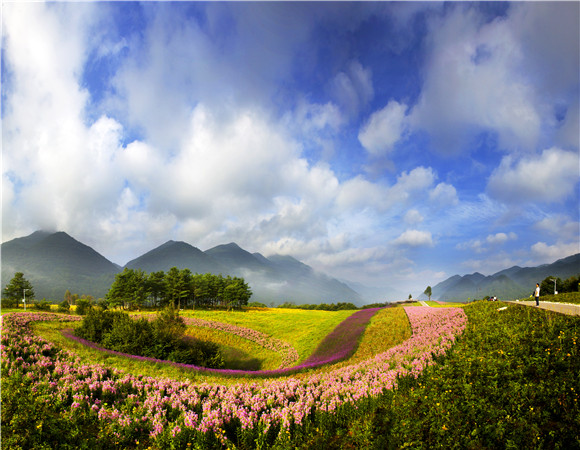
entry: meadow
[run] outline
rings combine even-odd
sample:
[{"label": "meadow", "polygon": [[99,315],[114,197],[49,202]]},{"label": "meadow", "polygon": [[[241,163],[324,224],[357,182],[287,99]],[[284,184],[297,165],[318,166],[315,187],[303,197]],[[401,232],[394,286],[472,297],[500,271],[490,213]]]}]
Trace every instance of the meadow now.
[{"label": "meadow", "polygon": [[[457,448],[580,448],[580,411],[578,397],[580,366],[577,347],[580,319],[502,302],[478,302],[457,308],[403,307],[381,309],[370,318],[353,353],[341,361],[280,377],[237,377],[187,370],[171,364],[142,361],[98,351],[63,336],[60,330],[74,325],[76,317],[51,314],[3,314],[2,333],[2,448]],[[342,312],[289,310],[272,314],[260,310],[236,313],[197,312],[190,318],[232,325],[239,330],[253,329],[292,348],[300,355],[293,364],[300,365],[314,354],[341,350],[324,345],[325,338],[354,311]],[[239,342],[249,340],[226,331],[209,329],[216,339],[251,356],[265,346],[253,340],[244,350]],[[268,349],[260,363],[280,367],[282,353]],[[191,326],[193,334],[208,327]],[[323,331],[316,330],[318,321],[325,323]],[[312,342],[305,338],[311,332]]]}]

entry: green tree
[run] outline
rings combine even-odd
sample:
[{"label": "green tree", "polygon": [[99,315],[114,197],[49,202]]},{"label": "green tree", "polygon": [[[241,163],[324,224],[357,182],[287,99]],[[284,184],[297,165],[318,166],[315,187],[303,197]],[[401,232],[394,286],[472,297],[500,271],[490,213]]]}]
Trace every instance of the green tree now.
[{"label": "green tree", "polygon": [[166,304],[165,297],[166,286],[165,283],[165,275],[164,271],[160,271],[156,272],[153,272],[148,275],[147,282],[149,295],[152,300],[154,306],[164,305]]},{"label": "green tree", "polygon": [[110,306],[114,307],[119,306],[130,309],[139,308],[144,304],[148,296],[146,277],[145,273],[141,269],[136,270],[125,268],[122,272],[117,274],[113,283],[106,296]]},{"label": "green tree", "polygon": [[429,300],[429,302],[432,294],[432,290],[431,286],[427,286],[427,287],[424,292],[424,294],[428,296]]},{"label": "green tree", "polygon": [[[554,294],[555,288],[558,292],[562,292],[563,284],[562,280],[558,277],[548,276],[540,283],[540,296],[550,295]],[[556,283],[553,283],[555,279]]]},{"label": "green tree", "polygon": [[27,304],[29,299],[34,299],[35,293],[32,284],[25,278],[23,272],[16,272],[14,276],[6,286],[4,289],[3,297],[9,301],[16,306],[18,306],[19,302],[25,299]]}]

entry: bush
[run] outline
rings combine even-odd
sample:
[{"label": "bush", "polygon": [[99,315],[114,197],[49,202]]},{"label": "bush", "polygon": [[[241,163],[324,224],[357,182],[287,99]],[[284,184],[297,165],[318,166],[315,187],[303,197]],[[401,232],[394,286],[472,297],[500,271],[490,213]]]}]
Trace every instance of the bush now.
[{"label": "bush", "polygon": [[44,299],[34,304],[34,306],[37,310],[46,311],[50,311],[51,307],[51,302],[49,302]]},{"label": "bush", "polygon": [[76,301],[76,314],[81,315],[86,315],[88,310],[92,307],[91,306],[90,301],[84,298],[81,298]]},{"label": "bush", "polygon": [[159,313],[155,321],[150,322],[146,319],[133,320],[126,312],[103,310],[98,307],[90,309],[80,326],[76,329],[75,334],[80,337],[99,344],[108,349],[129,354],[149,357],[205,367],[218,368],[223,367],[224,362],[216,344],[200,341],[196,339],[184,337],[186,326],[176,310],[170,307]]},{"label": "bush", "polygon": [[58,304],[58,312],[65,313],[69,313],[70,309],[70,306],[67,300],[64,300]]},{"label": "bush", "polygon": [[11,298],[2,298],[1,301],[1,307],[4,308],[17,308],[19,303],[18,300]]}]

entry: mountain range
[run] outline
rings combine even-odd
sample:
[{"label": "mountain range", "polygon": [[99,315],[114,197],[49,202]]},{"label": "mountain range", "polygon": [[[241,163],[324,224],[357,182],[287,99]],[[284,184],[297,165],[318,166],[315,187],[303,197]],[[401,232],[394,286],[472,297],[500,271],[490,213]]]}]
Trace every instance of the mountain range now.
[{"label": "mountain range", "polygon": [[129,262],[123,267],[113,263],[90,247],[78,241],[64,232],[37,231],[28,236],[14,239],[1,244],[2,286],[6,285],[16,272],[22,272],[33,285],[37,299],[62,300],[67,289],[72,293],[92,295],[96,298],[104,297],[115,278],[124,268],[141,269],[146,272],[167,271],[173,266],[181,269],[188,268],[194,273],[210,273],[243,277],[253,291],[252,301],[278,304],[286,302],[305,303],[323,303],[350,302],[360,305],[365,304],[361,295],[346,284],[319,272],[290,256],[276,255],[266,257],[258,253],[251,253],[232,243],[222,245],[203,251],[185,242],[169,241]]},{"label": "mountain range", "polygon": [[[16,272],[22,272],[33,285],[37,299],[62,300],[67,289],[72,293],[92,295],[96,298],[104,297],[115,278],[124,268],[141,269],[146,272],[167,271],[173,266],[181,269],[188,268],[194,273],[211,273],[244,277],[253,292],[252,300],[270,305],[291,302],[296,304],[350,302],[360,306],[366,303],[405,300],[408,295],[390,288],[378,289],[360,284],[340,281],[320,272],[290,256],[278,255],[264,256],[259,253],[250,253],[232,242],[203,251],[185,242],[169,241],[129,262],[123,267],[113,263],[90,247],[78,241],[64,232],[37,231],[28,236],[14,239],[2,244],[0,248],[2,287],[6,285]],[[580,273],[580,253],[548,264],[535,267],[523,267],[515,266],[487,276],[477,272],[465,276],[455,275],[432,287],[432,299],[450,301],[457,301],[494,296],[504,300],[529,296],[536,282],[540,282],[548,276],[555,276],[564,279]],[[418,298],[426,299],[424,293]]]},{"label": "mountain range", "polygon": [[[534,289],[536,283],[540,283],[549,276],[559,277],[563,280],[580,273],[580,253],[558,260],[550,264],[546,264],[535,267],[525,267],[515,266],[498,272],[492,275],[486,276],[478,272],[462,276],[455,275],[432,287],[432,299],[444,301],[465,301],[469,299],[480,299],[486,296],[495,296],[499,299],[507,300],[528,297]],[[426,299],[425,293],[418,298]]]}]

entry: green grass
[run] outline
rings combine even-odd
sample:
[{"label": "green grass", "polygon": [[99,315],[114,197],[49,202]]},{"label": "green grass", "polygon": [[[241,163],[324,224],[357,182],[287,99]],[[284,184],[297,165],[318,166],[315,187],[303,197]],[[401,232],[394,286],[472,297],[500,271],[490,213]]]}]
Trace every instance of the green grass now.
[{"label": "green grass", "polygon": [[560,293],[556,295],[544,295],[540,297],[540,301],[548,302],[567,303],[576,304],[580,304],[580,292],[571,292],[569,293]]},{"label": "green grass", "polygon": [[[479,449],[503,448],[580,449],[580,318],[514,304],[480,301],[463,306],[469,321],[465,331],[448,355],[438,358],[436,366],[428,367],[419,378],[402,378],[397,389],[353,405],[345,405],[333,414],[315,412],[299,426],[293,426],[286,437],[275,441],[276,448],[285,449],[323,448],[328,449],[468,448]],[[325,323],[328,331],[339,317],[338,313],[322,311],[280,310],[270,314],[270,310],[233,313],[196,312],[195,316],[203,319],[227,321],[222,315],[227,315],[235,325],[255,328],[281,339],[294,331],[298,336],[291,343],[296,346],[309,332],[316,336],[315,330],[319,319]],[[40,333],[61,345],[69,347],[88,360],[120,368],[129,372],[191,380],[226,383],[229,379],[197,375],[173,368],[110,356],[64,340],[58,331],[60,324],[45,323],[36,325]],[[381,311],[371,320],[350,363],[366,358],[405,339],[411,333],[403,308],[388,308]],[[255,448],[252,443],[238,448]],[[76,422],[71,429],[83,429]]]},{"label": "green grass", "polygon": [[[317,435],[314,427],[294,439],[293,445],[284,448],[307,448],[312,447],[333,449],[346,448],[386,449],[407,448],[459,448],[464,449],[519,448],[580,449],[580,353],[578,346],[580,339],[580,318],[519,305],[491,302],[477,302],[464,307],[470,321],[465,333],[447,356],[439,359],[439,365],[428,368],[419,378],[405,378],[400,381],[398,389],[379,398],[358,405],[358,414],[350,408],[344,408]],[[498,307],[508,306],[506,310],[497,311]]]},{"label": "green grass", "polygon": [[204,341],[209,341],[218,345],[225,362],[224,368],[238,370],[271,370],[276,369],[280,366],[282,359],[280,353],[265,348],[253,342],[235,335],[203,327],[190,326],[187,330],[186,334],[197,338]]},{"label": "green grass", "polygon": [[[296,364],[305,359],[314,351],[322,339],[328,334],[343,320],[356,311],[314,311],[272,308],[274,309],[253,309],[242,311],[182,311],[183,317],[191,317],[228,323],[243,327],[252,328],[289,343],[299,352],[300,360]],[[54,322],[40,322],[34,325],[36,333],[61,347],[72,351],[88,362],[112,366],[133,374],[139,374],[200,382],[217,382],[229,383],[233,380],[218,375],[202,374],[165,364],[139,361],[98,351],[84,346],[63,337],[59,330],[65,328],[74,328],[79,322],[60,323]],[[224,332],[189,326],[187,334],[205,339],[217,343],[224,352],[224,356],[229,368],[246,370],[258,368],[263,370],[274,369],[279,366],[281,359],[280,355],[247,340]]]},{"label": "green grass", "polygon": [[183,317],[195,317],[200,319],[217,321],[257,330],[267,334],[272,337],[286,342],[293,346],[298,352],[299,356],[298,364],[310,356],[324,337],[328,334],[341,322],[356,311],[328,311],[273,308],[269,309],[253,309],[241,311],[209,311],[199,310],[194,312],[186,311],[182,312]]}]

